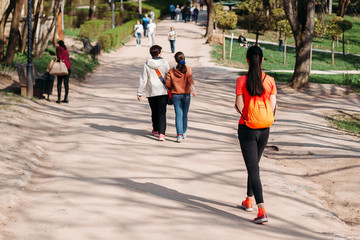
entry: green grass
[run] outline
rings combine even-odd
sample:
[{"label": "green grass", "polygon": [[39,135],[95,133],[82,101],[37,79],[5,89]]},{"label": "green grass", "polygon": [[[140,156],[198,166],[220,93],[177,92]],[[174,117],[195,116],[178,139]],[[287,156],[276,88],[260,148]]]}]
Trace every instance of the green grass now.
[{"label": "green grass", "polygon": [[360,114],[358,113],[351,113],[340,111],[339,111],[335,114],[331,115],[327,117],[328,120],[332,126],[339,129],[344,130],[349,133],[353,134],[357,136],[360,136]]},{"label": "green grass", "polygon": [[[84,79],[86,74],[93,71],[98,65],[97,60],[92,60],[91,56],[86,53],[80,54],[70,53],[71,61],[72,66],[71,77],[79,80]],[[41,73],[45,73],[50,60],[56,57],[56,53],[55,48],[49,47],[45,52],[41,58],[34,59],[34,61],[37,72]],[[27,62],[27,56],[24,54],[16,54],[14,61],[15,62],[23,63]]]},{"label": "green grass", "polygon": [[74,37],[79,37],[80,35],[80,29],[78,28],[71,28],[69,29],[64,29],[64,34],[65,36]]},{"label": "green grass", "polygon": [[[335,63],[333,66],[331,63],[331,53],[317,52],[313,50],[312,70],[360,70],[360,57],[349,55],[335,54]],[[263,68],[265,70],[293,70],[295,65],[295,56],[296,58],[295,48],[290,47],[287,48],[286,59],[286,63],[287,64],[283,65],[283,52],[278,50],[278,46],[274,45],[266,44],[262,44],[260,45],[263,50],[265,61],[264,59]],[[218,45],[214,45],[211,53],[213,58],[217,61],[227,66],[231,66],[243,68],[248,67],[245,59],[247,48],[241,47],[234,41],[231,61],[222,61],[222,46]],[[229,59],[230,45],[230,41],[226,41],[226,58]]]},{"label": "green grass", "polygon": [[[346,32],[345,33],[345,53],[360,54],[360,34],[359,36],[360,28],[360,17],[352,16],[345,16],[345,19],[351,21],[353,24],[353,28]],[[326,38],[313,38],[313,48],[315,49],[330,50],[331,52],[332,46],[332,41]],[[278,44],[278,37],[277,33],[272,31],[267,31],[264,35],[260,35],[259,38],[260,41],[270,41]],[[239,29],[235,30],[227,31],[227,34],[231,34],[232,31],[236,36],[240,36],[240,32],[244,32],[246,38],[253,39],[257,38],[255,34],[249,33],[245,30],[240,30]],[[338,45],[335,42],[335,52],[342,52],[342,42],[340,39]],[[295,45],[293,37],[288,39],[288,45]],[[333,14],[331,15],[326,17],[330,19],[337,14]]]}]

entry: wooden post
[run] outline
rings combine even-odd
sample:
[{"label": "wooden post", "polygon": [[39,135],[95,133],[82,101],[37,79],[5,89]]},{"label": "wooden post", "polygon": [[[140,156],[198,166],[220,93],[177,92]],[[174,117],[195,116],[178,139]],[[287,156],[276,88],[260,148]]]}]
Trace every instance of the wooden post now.
[{"label": "wooden post", "polygon": [[231,59],[232,55],[232,49],[233,45],[234,33],[232,33],[231,37],[230,50],[229,58]]}]

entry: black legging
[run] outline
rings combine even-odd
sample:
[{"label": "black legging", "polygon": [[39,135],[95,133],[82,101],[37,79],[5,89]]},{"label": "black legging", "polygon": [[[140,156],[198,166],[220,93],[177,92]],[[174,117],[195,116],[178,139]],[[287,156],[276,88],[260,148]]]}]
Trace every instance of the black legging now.
[{"label": "black legging", "polygon": [[247,189],[247,196],[254,196],[257,204],[263,203],[263,195],[262,186],[260,178],[259,167],[259,163],[263,152],[268,141],[269,133],[270,128],[258,129],[252,129],[244,125],[239,124],[238,131],[238,136],[242,153],[246,166],[248,174]]},{"label": "black legging", "polygon": [[166,127],[166,110],[168,98],[168,95],[160,95],[162,96],[149,97],[148,100],[152,113],[152,120],[153,130],[165,135]]},{"label": "black legging", "polygon": [[68,75],[58,76],[57,77],[57,84],[58,100],[62,99],[61,98],[61,95],[62,83],[64,80],[65,95],[64,100],[68,100],[69,86],[69,79],[71,72],[71,70],[68,70]]}]

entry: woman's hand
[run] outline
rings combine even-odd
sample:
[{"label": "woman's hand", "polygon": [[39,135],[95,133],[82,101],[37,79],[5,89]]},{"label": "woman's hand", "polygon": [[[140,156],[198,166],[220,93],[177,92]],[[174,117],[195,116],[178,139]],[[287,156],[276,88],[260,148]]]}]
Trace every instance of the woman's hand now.
[{"label": "woman's hand", "polygon": [[192,94],[194,97],[198,95],[197,94],[196,90],[194,90],[193,89]]}]

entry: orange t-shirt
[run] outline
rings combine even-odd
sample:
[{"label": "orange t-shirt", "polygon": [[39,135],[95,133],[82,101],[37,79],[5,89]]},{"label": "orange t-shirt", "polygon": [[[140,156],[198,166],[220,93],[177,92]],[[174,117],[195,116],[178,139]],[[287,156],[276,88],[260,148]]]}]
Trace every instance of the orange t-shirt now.
[{"label": "orange t-shirt", "polygon": [[[246,87],[247,76],[243,75],[237,79],[236,88],[236,95],[243,95],[244,103],[244,108],[240,110],[245,117],[246,119],[247,117],[248,111],[248,107],[251,96],[249,94]],[[265,99],[269,99],[270,101],[270,95],[276,95],[277,93],[275,82],[274,78],[268,75],[266,75],[266,77],[264,81],[263,80],[264,91],[265,89],[264,95]],[[242,116],[241,117],[239,121],[239,124],[244,124],[244,120]],[[262,71],[262,79],[264,79],[265,75],[264,71],[263,73]],[[262,99],[262,96],[258,98]]]}]

